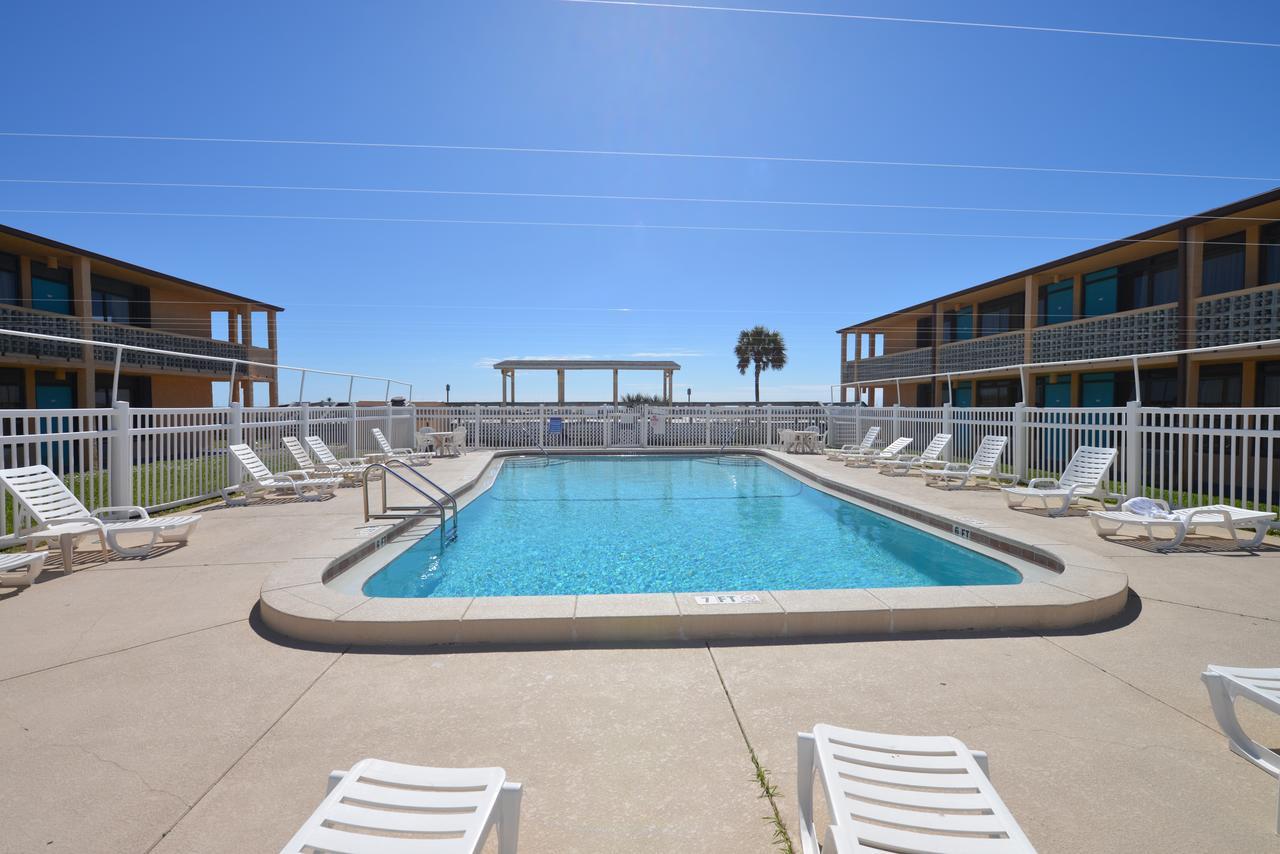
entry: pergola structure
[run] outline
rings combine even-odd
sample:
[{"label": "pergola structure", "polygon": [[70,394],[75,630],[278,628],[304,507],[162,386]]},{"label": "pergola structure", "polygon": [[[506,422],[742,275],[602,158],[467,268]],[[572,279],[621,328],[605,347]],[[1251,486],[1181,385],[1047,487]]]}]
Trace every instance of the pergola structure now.
[{"label": "pergola structure", "polygon": [[669,403],[673,395],[673,373],[682,367],[674,361],[621,360],[584,360],[506,360],[498,362],[493,366],[502,374],[502,403],[515,402],[515,375],[518,370],[554,370],[557,374],[557,402],[565,402],[565,372],[573,370],[611,370],[613,374],[613,403],[618,403],[618,376],[620,371],[661,371],[663,375],[662,398]]}]

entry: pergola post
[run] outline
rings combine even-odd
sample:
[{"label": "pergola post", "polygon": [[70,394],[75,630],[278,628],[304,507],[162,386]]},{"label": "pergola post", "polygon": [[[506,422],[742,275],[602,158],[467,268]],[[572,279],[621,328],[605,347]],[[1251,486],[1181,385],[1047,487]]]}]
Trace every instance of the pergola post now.
[{"label": "pergola post", "polygon": [[557,400],[562,405],[565,401],[565,373],[564,369],[557,369],[557,390],[558,396]]},{"label": "pergola post", "polygon": [[612,403],[616,406],[618,402],[618,395],[619,373],[618,369],[614,368],[613,371],[613,394]]}]

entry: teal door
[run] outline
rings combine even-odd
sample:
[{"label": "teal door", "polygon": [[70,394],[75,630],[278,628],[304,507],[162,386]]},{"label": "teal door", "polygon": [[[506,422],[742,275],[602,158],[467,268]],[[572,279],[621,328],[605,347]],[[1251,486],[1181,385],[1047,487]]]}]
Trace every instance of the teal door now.
[{"label": "teal door", "polygon": [[39,310],[56,313],[69,315],[73,314],[71,295],[71,288],[69,284],[41,278],[33,277],[31,282],[32,292],[32,307]]},{"label": "teal door", "polygon": [[[35,393],[36,409],[69,409],[75,407],[74,390],[70,384],[43,384],[37,382]],[[40,446],[40,463],[54,469],[62,474],[72,471],[72,451],[70,443],[58,443],[56,439],[52,442],[42,442]],[[39,418],[39,430],[42,435],[70,432],[72,428],[69,418],[65,417]],[[56,453],[60,445],[61,453]]]}]

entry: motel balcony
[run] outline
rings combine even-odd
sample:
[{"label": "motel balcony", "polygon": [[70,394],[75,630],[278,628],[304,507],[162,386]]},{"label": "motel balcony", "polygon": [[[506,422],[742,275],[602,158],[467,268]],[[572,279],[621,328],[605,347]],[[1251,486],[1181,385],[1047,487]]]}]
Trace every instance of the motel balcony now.
[{"label": "motel balcony", "polygon": [[1088,318],[1037,328],[1032,331],[1031,361],[1036,363],[1064,361],[1080,359],[1118,357],[1141,353],[1157,352],[1178,349],[1179,329],[1176,305],[1165,305]]},{"label": "motel balcony", "polygon": [[866,382],[932,373],[932,347],[923,347],[856,361],[846,361],[842,382]]},{"label": "motel balcony", "polygon": [[1196,303],[1196,346],[1203,347],[1219,346],[1249,342],[1280,339],[1280,284],[1266,286],[1200,298]]},{"label": "motel balcony", "polygon": [[[214,339],[162,331],[144,327],[93,320],[9,305],[0,305],[0,356],[16,356],[54,363],[80,363],[84,356],[81,345],[65,342],[4,336],[6,330],[89,339],[99,342],[190,353],[190,357],[123,350],[121,358],[121,367],[151,371],[219,376],[230,376],[230,363],[204,360],[201,356],[275,363],[275,355],[271,350]],[[93,347],[93,361],[103,365],[114,365],[117,349],[113,347]],[[258,368],[258,374],[271,370]]]},{"label": "motel balcony", "polygon": [[1024,362],[1024,332],[1019,330],[942,344],[938,349],[938,372],[982,370]]}]

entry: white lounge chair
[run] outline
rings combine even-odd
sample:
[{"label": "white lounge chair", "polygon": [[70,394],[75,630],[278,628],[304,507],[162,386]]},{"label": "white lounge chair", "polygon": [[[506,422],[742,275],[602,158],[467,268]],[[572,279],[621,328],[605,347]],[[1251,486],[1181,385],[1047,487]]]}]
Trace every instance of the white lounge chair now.
[{"label": "white lounge chair", "polygon": [[341,479],[344,484],[353,485],[358,481],[366,466],[362,464],[358,465],[346,465],[339,463],[315,462],[301,441],[296,437],[282,437],[282,443],[294,458],[301,470],[312,476],[337,477]]},{"label": "white lounge chair", "polygon": [[941,483],[949,489],[960,489],[979,479],[993,480],[997,483],[1004,481],[1016,482],[1015,475],[1002,473],[999,468],[999,461],[1008,440],[1006,436],[988,435],[983,438],[971,461],[967,463],[955,462],[949,463],[939,469],[924,471],[926,483]]},{"label": "white lounge chair", "polygon": [[1039,500],[1052,516],[1060,516],[1066,513],[1073,502],[1080,500],[1094,500],[1106,507],[1107,492],[1103,480],[1114,460],[1116,453],[1115,449],[1091,446],[1079,446],[1059,478],[1037,478],[1030,481],[1026,487],[1004,487],[1003,491],[1010,508],[1021,507],[1028,499]]},{"label": "white lounge chair", "polygon": [[[1214,713],[1220,727],[1227,737],[1230,749],[1274,777],[1280,778],[1280,755],[1251,739],[1240,724],[1234,702],[1237,697],[1248,699],[1272,713],[1280,714],[1280,668],[1237,668],[1210,664],[1201,677],[1207,688]],[[1280,801],[1277,803],[1277,833],[1280,833]]]},{"label": "white lounge chair", "polygon": [[849,455],[845,460],[845,466],[854,467],[887,461],[895,461],[901,452],[913,442],[911,437],[903,437],[894,441],[881,450],[864,455]]},{"label": "white lounge chair", "polygon": [[935,435],[922,453],[918,455],[901,455],[892,460],[882,460],[876,461],[881,473],[900,476],[907,475],[916,470],[923,471],[935,470],[946,466],[947,462],[941,459],[941,455],[951,440],[951,434],[940,433]]},{"label": "white lounge chair", "polygon": [[224,501],[229,505],[236,506],[247,504],[251,499],[274,493],[287,493],[303,500],[320,500],[332,494],[341,482],[339,478],[325,477],[315,478],[305,471],[296,470],[278,474],[272,473],[251,448],[244,444],[232,444],[228,449],[237,459],[249,479],[221,489]]},{"label": "white lounge chair", "polygon": [[800,812],[800,834],[803,854],[819,854],[818,835],[814,825],[813,794],[815,773],[822,783],[832,822],[825,835],[822,854],[853,854],[867,850],[947,854],[1035,852],[1033,847],[990,782],[986,753],[971,750],[954,737],[906,736],[871,733],[818,724],[811,733],[798,734],[797,789]]},{"label": "white lounge chair", "polygon": [[827,459],[834,461],[841,460],[851,454],[864,454],[872,451],[873,445],[880,432],[880,426],[871,426],[866,432],[861,442],[857,444],[844,444],[838,449],[830,449],[827,453]]},{"label": "white lounge chair", "polygon": [[327,797],[281,850],[281,854],[321,851],[354,854],[473,854],[482,850],[490,829],[497,826],[499,854],[516,854],[522,786],[507,781],[503,768],[451,769],[404,764],[365,758],[347,771],[334,771],[329,778]]},{"label": "white lounge chair", "polygon": [[424,452],[419,452],[409,448],[393,448],[383,433],[380,428],[372,428],[372,433],[381,451],[381,461],[392,459],[399,459],[411,465],[430,465],[429,455]]},{"label": "white lounge chair", "polygon": [[0,554],[0,588],[16,588],[27,587],[34,583],[42,570],[47,554],[43,552],[28,553],[18,553]]},{"label": "white lounge chair", "polygon": [[320,437],[312,435],[305,438],[307,445],[321,464],[332,466],[350,466],[355,467],[366,466],[371,462],[382,456],[381,454],[370,454],[359,457],[338,458]]},{"label": "white lounge chair", "polygon": [[[35,528],[18,533],[32,547],[39,541],[57,540],[61,549],[64,572],[72,572],[74,548],[77,540],[87,535],[97,535],[105,556],[108,548],[122,556],[144,557],[157,542],[185,542],[202,517],[193,515],[176,515],[152,518],[144,507],[136,506],[101,507],[91,513],[52,470],[42,465],[0,471],[0,480],[35,524]],[[119,534],[148,534],[146,545],[129,547],[119,543]]]},{"label": "white lounge chair", "polygon": [[789,429],[780,429],[778,432],[779,441],[778,446],[778,450],[785,453],[790,453],[794,448],[796,444],[796,431]]},{"label": "white lounge chair", "polygon": [[[1090,520],[1097,534],[1104,538],[1117,534],[1125,525],[1141,527],[1159,551],[1168,551],[1179,547],[1187,534],[1196,532],[1201,528],[1219,528],[1229,532],[1236,547],[1251,550],[1259,547],[1277,516],[1272,512],[1251,510],[1219,504],[1173,510],[1162,499],[1148,499],[1156,510],[1156,516],[1124,509],[1105,511],[1090,511]],[[1239,529],[1249,529],[1253,532],[1250,539],[1242,543],[1238,533]],[[1166,538],[1156,537],[1156,530],[1167,530],[1171,534]]]}]

